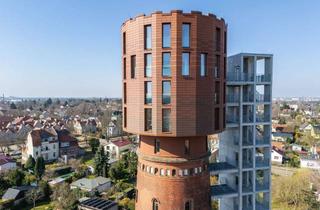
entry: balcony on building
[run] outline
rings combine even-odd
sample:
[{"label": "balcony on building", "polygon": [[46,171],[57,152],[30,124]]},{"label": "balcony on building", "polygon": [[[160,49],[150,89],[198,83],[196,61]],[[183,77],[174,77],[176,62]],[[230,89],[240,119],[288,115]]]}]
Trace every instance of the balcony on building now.
[{"label": "balcony on building", "polygon": [[253,171],[245,171],[243,172],[242,173],[242,192],[245,193],[249,193],[253,191]]},{"label": "balcony on building", "polygon": [[270,193],[268,192],[260,192],[256,194],[256,199],[255,203],[256,209],[263,210],[268,210],[270,209],[269,205],[271,204],[269,203],[270,197]]},{"label": "balcony on building", "polygon": [[270,103],[271,101],[271,85],[256,85],[256,89],[255,93],[256,97],[256,102],[261,103]]},{"label": "balcony on building", "polygon": [[243,130],[242,133],[242,145],[245,146],[253,146],[253,126],[243,126],[242,129]]},{"label": "balcony on building", "polygon": [[238,126],[239,122],[239,107],[227,107],[227,111],[226,122],[228,127],[231,127]]},{"label": "balcony on building", "polygon": [[270,170],[266,169],[268,170],[257,170],[256,173],[256,191],[267,191],[269,190],[270,182]]},{"label": "balcony on building", "polygon": [[270,114],[271,110],[269,109],[271,109],[270,105],[260,104],[256,106],[256,122],[259,123],[269,123],[271,121],[271,117]]},{"label": "balcony on building", "polygon": [[245,195],[243,196],[242,197],[242,210],[253,210],[253,195]]},{"label": "balcony on building", "polygon": [[257,149],[256,147],[255,159],[255,163],[257,168],[260,167],[269,167],[270,165],[270,148],[268,147],[258,147]]},{"label": "balcony on building", "polygon": [[271,82],[272,78],[271,72],[272,70],[272,62],[271,57],[256,56],[256,83],[266,83]]},{"label": "balcony on building", "polygon": [[243,149],[242,162],[242,167],[245,169],[252,168],[253,166],[253,149],[251,148],[245,148]]},{"label": "balcony on building", "polygon": [[220,199],[219,200],[219,205],[220,209],[221,209],[239,210],[239,198],[235,197],[224,197]]},{"label": "balcony on building", "polygon": [[227,197],[234,197],[238,196],[238,191],[227,184],[219,184],[211,186],[211,195],[212,199],[215,199]]},{"label": "balcony on building", "polygon": [[253,123],[253,122],[254,106],[252,105],[243,105],[243,116],[242,114],[243,118],[242,119],[243,123]]},{"label": "balcony on building", "polygon": [[240,101],[240,87],[238,86],[227,86],[226,89],[227,103],[232,104],[237,105]]},{"label": "balcony on building", "polygon": [[223,173],[236,173],[238,170],[235,164],[231,164],[229,160],[228,162],[227,160],[223,162],[218,162],[210,163],[208,168],[210,172],[210,175],[215,175]]}]

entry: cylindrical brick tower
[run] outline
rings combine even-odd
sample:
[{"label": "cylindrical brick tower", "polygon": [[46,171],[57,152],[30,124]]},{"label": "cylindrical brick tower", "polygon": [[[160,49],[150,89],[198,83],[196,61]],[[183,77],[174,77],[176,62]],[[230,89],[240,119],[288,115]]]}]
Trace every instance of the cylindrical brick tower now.
[{"label": "cylindrical brick tower", "polygon": [[123,127],[126,132],[138,134],[140,138],[138,152],[138,167],[136,201],[136,210],[210,210],[210,184],[208,168],[208,152],[207,135],[221,132],[225,127],[225,118],[224,114],[225,104],[226,29],[226,25],[223,19],[219,19],[213,14],[203,15],[199,12],[184,13],[178,9],[169,13],[155,12],[149,16],[141,15],[127,21],[122,26],[122,36],[123,52],[122,56],[123,72]]}]

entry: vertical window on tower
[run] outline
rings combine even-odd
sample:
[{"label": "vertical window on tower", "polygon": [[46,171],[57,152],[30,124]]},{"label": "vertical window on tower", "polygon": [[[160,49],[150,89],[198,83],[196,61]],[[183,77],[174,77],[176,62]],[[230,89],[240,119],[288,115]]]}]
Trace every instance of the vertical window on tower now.
[{"label": "vertical window on tower", "polygon": [[186,154],[190,154],[190,144],[189,140],[185,140],[184,149],[184,153]]},{"label": "vertical window on tower", "polygon": [[159,202],[155,199],[153,199],[152,202],[152,210],[160,210],[158,209],[159,205]]},{"label": "vertical window on tower", "polygon": [[215,123],[214,121],[215,125],[215,130],[219,130],[220,126],[219,127],[220,122],[219,109],[220,108],[215,108],[215,114],[214,112],[215,116]]},{"label": "vertical window on tower", "polygon": [[187,48],[191,47],[190,46],[190,24],[188,23],[183,23],[182,28],[182,47]]},{"label": "vertical window on tower", "polygon": [[150,53],[146,54],[145,54],[144,60],[145,66],[145,77],[151,77],[152,75],[152,54]]},{"label": "vertical window on tower", "polygon": [[215,73],[214,71],[215,75],[215,78],[219,78],[220,76],[220,55],[216,55],[216,60]]},{"label": "vertical window on tower", "polygon": [[124,86],[123,87],[124,91],[123,89],[124,93],[122,94],[124,94],[123,99],[124,97],[123,101],[124,99],[124,104],[128,103],[127,102],[127,87],[126,83],[123,83]]},{"label": "vertical window on tower", "polygon": [[123,61],[123,79],[126,79],[126,58],[124,58]]},{"label": "vertical window on tower", "polygon": [[224,53],[227,53],[227,33],[225,30],[224,35]]},{"label": "vertical window on tower", "polygon": [[145,37],[144,41],[145,45],[145,49],[151,49],[152,41],[152,30],[151,25],[146,25],[144,29],[144,37]]},{"label": "vertical window on tower", "polygon": [[182,53],[182,75],[185,76],[189,76],[190,73],[189,68],[190,64],[189,66],[190,62],[190,53],[186,52]]},{"label": "vertical window on tower", "polygon": [[146,82],[145,83],[145,104],[152,104],[152,82],[148,81]]},{"label": "vertical window on tower", "polygon": [[162,131],[165,132],[170,132],[171,130],[171,109],[163,109],[162,112]]},{"label": "vertical window on tower", "polygon": [[170,48],[171,44],[171,24],[169,23],[166,23],[162,24],[162,47],[165,48]]},{"label": "vertical window on tower", "polygon": [[184,210],[191,210],[191,201],[187,201],[185,204],[185,206]]},{"label": "vertical window on tower", "polygon": [[162,103],[165,104],[170,104],[171,102],[171,82],[169,81],[163,81],[162,84]]},{"label": "vertical window on tower", "polygon": [[160,152],[160,140],[159,139],[155,139],[154,142],[154,153]]},{"label": "vertical window on tower", "polygon": [[170,77],[171,75],[171,54],[172,53],[166,52],[162,54],[162,76],[166,77]]},{"label": "vertical window on tower", "polygon": [[220,102],[219,98],[220,100],[220,82],[215,82],[215,87],[214,98],[214,102],[215,104],[219,104]]},{"label": "vertical window on tower", "polygon": [[220,28],[216,28],[216,51],[220,51],[221,37],[221,29]]},{"label": "vertical window on tower", "polygon": [[200,58],[200,76],[207,76],[207,54],[205,53],[201,53]]},{"label": "vertical window on tower", "polygon": [[136,57],[137,56],[133,55],[131,57],[131,78],[135,78],[136,68]]},{"label": "vertical window on tower", "polygon": [[146,108],[145,111],[145,131],[149,131],[152,130],[152,109],[150,108]]},{"label": "vertical window on tower", "polygon": [[124,107],[124,127],[127,127],[127,109],[128,108]]},{"label": "vertical window on tower", "polygon": [[126,54],[126,34],[127,33],[123,32],[123,54]]}]

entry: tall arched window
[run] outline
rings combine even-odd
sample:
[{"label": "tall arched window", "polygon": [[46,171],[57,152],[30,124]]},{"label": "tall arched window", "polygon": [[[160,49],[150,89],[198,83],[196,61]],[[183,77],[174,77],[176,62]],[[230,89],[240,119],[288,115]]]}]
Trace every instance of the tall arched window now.
[{"label": "tall arched window", "polygon": [[152,202],[152,210],[158,210],[159,208],[159,202],[155,199],[153,199]]},{"label": "tall arched window", "polygon": [[191,210],[191,201],[187,201],[186,203],[185,201],[185,206],[184,210]]}]

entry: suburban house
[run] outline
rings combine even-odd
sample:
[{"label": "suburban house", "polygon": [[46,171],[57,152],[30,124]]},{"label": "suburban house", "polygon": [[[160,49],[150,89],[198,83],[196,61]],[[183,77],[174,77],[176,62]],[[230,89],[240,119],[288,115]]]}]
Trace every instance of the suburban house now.
[{"label": "suburban house", "polygon": [[293,140],[293,133],[279,132],[272,132],[272,141],[285,142],[287,141],[287,139]]},{"label": "suburban house", "polygon": [[310,156],[300,156],[300,167],[303,168],[307,168],[311,169],[318,170],[320,169],[320,161],[318,156],[316,155],[310,155],[312,156],[308,155]]},{"label": "suburban house", "polygon": [[67,156],[67,158],[74,158],[81,154],[82,152],[82,151],[79,146],[78,143],[77,139],[71,135],[71,133],[66,129],[62,129],[58,131],[57,131],[59,143],[59,155],[60,157]]},{"label": "suburban house", "polygon": [[272,147],[271,156],[271,161],[274,163],[278,164],[282,164],[284,159],[284,151],[274,146]]},{"label": "suburban house", "polygon": [[288,147],[293,151],[299,152],[298,153],[303,151],[302,148],[302,146],[297,144],[292,144]]},{"label": "suburban house", "polygon": [[22,149],[22,162],[25,163],[30,155],[35,159],[41,156],[43,157],[45,161],[53,161],[57,159],[59,155],[59,146],[58,135],[56,131],[51,127],[52,128],[45,128],[35,129],[33,130],[28,134],[26,146]]},{"label": "suburban house", "polygon": [[76,119],[74,123],[74,130],[76,134],[80,135],[86,133],[95,133],[97,130],[98,125],[97,120],[93,118],[91,118],[84,120]]},{"label": "suburban house", "polygon": [[88,192],[92,195],[94,195],[96,191],[97,192],[101,193],[105,191],[106,191],[111,188],[111,179],[99,176],[98,177],[91,179],[87,178],[83,178],[71,183],[70,187],[72,188],[70,189],[75,189],[77,188],[84,191]]},{"label": "suburban house", "polygon": [[117,203],[113,201],[107,200],[100,198],[84,198],[86,199],[81,199],[81,200],[78,206],[78,210],[118,210],[118,205]]},{"label": "suburban house", "polygon": [[118,160],[120,159],[122,154],[128,152],[132,146],[131,141],[130,142],[127,138],[119,137],[117,138],[116,138],[108,140],[100,140],[100,144],[103,146],[104,146],[105,151],[108,151],[110,155],[110,159],[113,160]]},{"label": "suburban house", "polygon": [[16,166],[16,161],[11,158],[11,157],[1,154],[0,157],[0,172],[4,172],[8,170],[14,169],[18,166]]},{"label": "suburban house", "polygon": [[112,121],[108,124],[107,133],[107,137],[115,137],[120,135],[121,133],[121,129],[117,125],[116,121]]},{"label": "suburban house", "polygon": [[2,195],[2,200],[5,201],[13,201],[13,205],[17,205],[25,199],[28,192],[29,192],[36,187],[33,186],[21,186],[17,187],[13,187],[8,189],[7,190],[3,196]]}]

